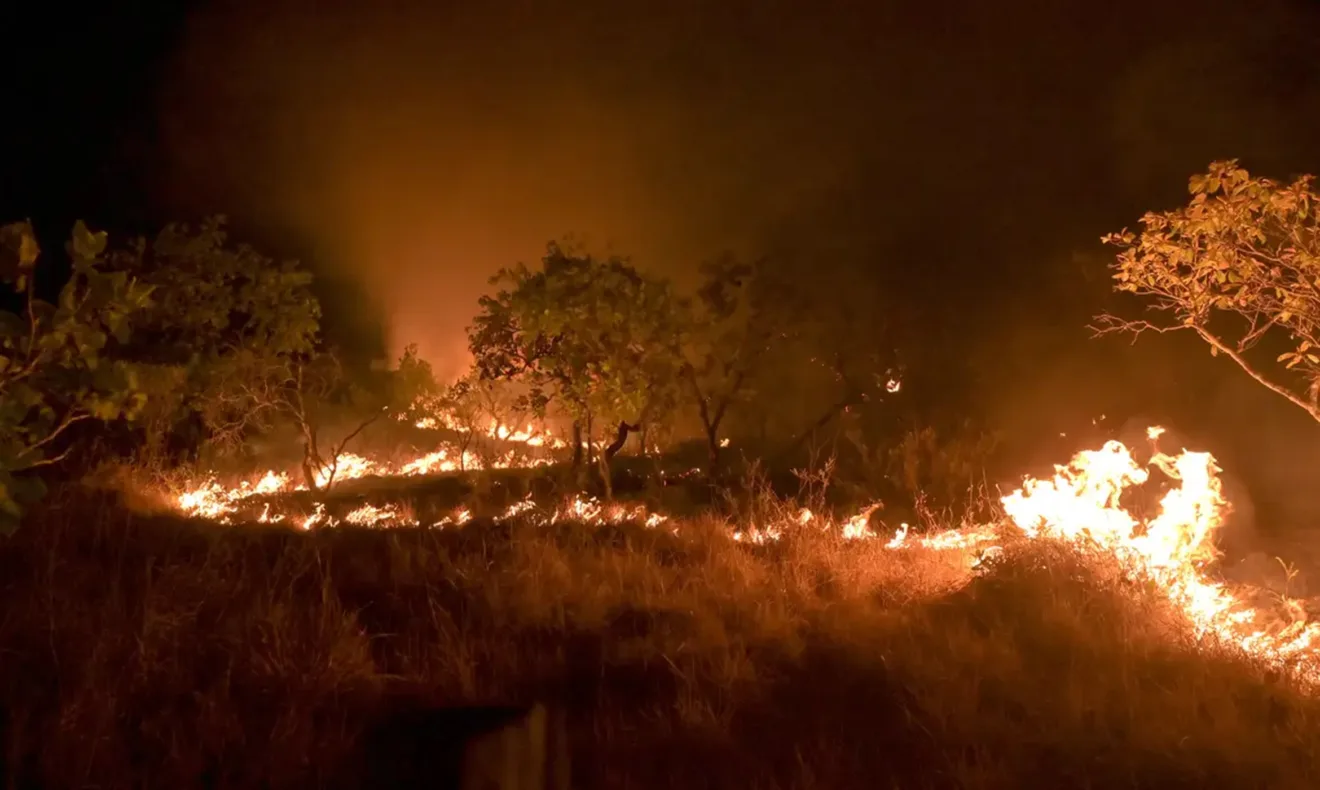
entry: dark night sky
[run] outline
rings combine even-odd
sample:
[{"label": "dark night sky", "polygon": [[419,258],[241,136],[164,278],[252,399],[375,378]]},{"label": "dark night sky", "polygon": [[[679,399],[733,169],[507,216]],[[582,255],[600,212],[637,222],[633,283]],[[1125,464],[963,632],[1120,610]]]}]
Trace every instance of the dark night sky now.
[{"label": "dark night sky", "polygon": [[442,367],[461,364],[462,331],[490,270],[538,254],[547,239],[572,232],[679,275],[719,249],[794,250],[807,259],[827,255],[880,271],[957,361],[943,386],[969,393],[1002,423],[1025,432],[1050,433],[1105,408],[1176,410],[1213,430],[1228,454],[1295,467],[1304,449],[1249,435],[1298,436],[1292,418],[1192,346],[1160,338],[1137,345],[1089,340],[1084,325],[1107,291],[1099,235],[1135,223],[1142,211],[1182,203],[1187,177],[1215,158],[1240,157],[1251,170],[1280,178],[1320,167],[1320,11],[1300,0],[1123,2],[703,2],[445,3],[232,0],[212,3],[106,3],[96,14],[33,3],[7,28],[0,215],[32,217],[57,238],[78,215],[113,230],[139,230],[220,210],[233,216],[245,238],[307,260],[345,285],[332,308],[337,321],[359,333],[379,321],[392,344],[416,340]]}]

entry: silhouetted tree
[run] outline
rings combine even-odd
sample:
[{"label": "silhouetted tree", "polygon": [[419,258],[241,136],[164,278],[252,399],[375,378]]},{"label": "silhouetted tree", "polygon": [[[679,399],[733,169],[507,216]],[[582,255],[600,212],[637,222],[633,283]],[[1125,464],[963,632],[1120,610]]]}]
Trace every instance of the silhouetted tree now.
[{"label": "silhouetted tree", "polygon": [[597,423],[612,441],[596,456],[607,495],[612,494],[610,461],[628,435],[649,421],[667,418],[675,406],[679,374],[679,345],[687,312],[666,281],[643,275],[621,257],[599,259],[550,244],[538,270],[522,265],[500,271],[490,281],[501,290],[480,300],[481,309],[469,331],[469,343],[479,375],[485,378],[519,380],[529,386],[529,403],[540,417],[552,403],[568,414],[574,422],[574,463],[580,462],[581,436],[585,432],[589,447]]},{"label": "silhouetted tree", "polygon": [[704,281],[697,295],[682,346],[684,357],[682,373],[687,394],[695,404],[706,441],[711,473],[717,470],[722,442],[720,430],[730,409],[753,395],[758,375],[770,359],[777,339],[784,339],[797,327],[784,310],[789,304],[781,282],[768,275],[766,261],[742,262],[727,256],[703,266]]},{"label": "silhouetted tree", "polygon": [[[336,479],[340,460],[351,442],[378,420],[388,417],[416,420],[421,414],[420,404],[435,394],[436,387],[430,366],[418,357],[414,347],[409,346],[393,368],[379,367],[369,371],[348,372],[333,352],[283,356],[247,355],[240,369],[242,374],[232,378],[214,392],[211,399],[226,413],[244,412],[246,426],[267,432],[281,424],[293,425],[300,436],[303,454],[301,466],[305,484],[313,490],[331,487]],[[333,415],[349,414],[352,426],[337,442],[324,442],[323,432]]]}]

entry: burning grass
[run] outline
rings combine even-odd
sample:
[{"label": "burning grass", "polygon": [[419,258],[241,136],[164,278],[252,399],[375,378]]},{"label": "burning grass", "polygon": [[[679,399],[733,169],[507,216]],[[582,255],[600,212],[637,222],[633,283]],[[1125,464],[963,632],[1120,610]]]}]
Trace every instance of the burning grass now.
[{"label": "burning grass", "polygon": [[[726,787],[1315,786],[1320,777],[1320,713],[1310,622],[1287,620],[1214,577],[1212,541],[1223,507],[1209,455],[1157,456],[1154,470],[1138,468],[1122,446],[1109,445],[1004,499],[1009,520],[926,534],[877,532],[872,510],[839,519],[774,500],[750,508],[736,527],[718,518],[682,519],[578,496],[554,506],[533,497],[456,509],[442,521],[390,502],[326,502],[286,487],[232,496],[228,519],[258,511],[266,525],[226,525],[135,515],[99,500],[72,498],[0,550],[6,598],[0,629],[6,770],[15,783],[42,778],[49,786],[354,787],[364,728],[397,705],[544,699],[567,707],[578,787]],[[1120,500],[1158,471],[1171,484],[1149,519],[1130,516]],[[264,496],[303,497],[321,521],[297,524]]]}]

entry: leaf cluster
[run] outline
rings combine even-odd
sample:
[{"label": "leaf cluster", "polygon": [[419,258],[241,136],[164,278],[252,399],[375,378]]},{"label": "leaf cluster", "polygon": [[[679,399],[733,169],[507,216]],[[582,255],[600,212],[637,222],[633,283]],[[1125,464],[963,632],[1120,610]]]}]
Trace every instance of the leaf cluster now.
[{"label": "leaf cluster", "polygon": [[73,271],[53,304],[36,298],[34,273],[41,251],[29,222],[12,223],[0,229],[0,274],[22,299],[22,312],[0,312],[0,530],[14,529],[25,505],[41,493],[40,482],[22,473],[61,461],[69,450],[57,451],[60,439],[70,427],[85,420],[109,421],[137,415],[145,401],[133,366],[118,357],[116,352],[128,343],[135,324],[153,304],[153,287],[122,271],[110,270],[105,261],[106,233],[90,231],[81,221],[75,224],[68,249]]},{"label": "leaf cluster", "polygon": [[[1104,317],[1107,329],[1119,328],[1131,331],[1185,329],[1196,332],[1216,354],[1226,354],[1261,383],[1320,418],[1313,395],[1320,387],[1320,228],[1312,176],[1302,176],[1287,184],[1250,175],[1235,159],[1213,163],[1206,172],[1189,179],[1190,203],[1176,210],[1145,214],[1140,234],[1126,230],[1105,236],[1103,241],[1122,248],[1112,269],[1116,289],[1143,297],[1161,318],[1155,321],[1122,321],[1111,316]],[[1282,368],[1272,370],[1254,349],[1260,346]]]},{"label": "leaf cluster", "polygon": [[[144,239],[110,255],[109,266],[152,286],[157,299],[151,310],[140,318],[134,345],[125,351],[126,358],[151,374],[143,377],[156,385],[152,392],[153,417],[166,425],[189,412],[212,415],[225,411],[234,380],[256,375],[258,382],[272,370],[288,369],[295,359],[305,359],[316,350],[319,337],[320,305],[312,290],[312,274],[293,261],[274,261],[246,245],[230,245],[223,217],[210,218],[196,227],[175,223],[163,229],[150,244]],[[233,435],[222,431],[213,437],[222,442]]]},{"label": "leaf cluster", "polygon": [[529,402],[540,417],[553,403],[577,420],[598,416],[610,420],[636,422],[653,417],[669,407],[675,383],[685,310],[668,282],[642,274],[622,257],[599,258],[572,252],[552,242],[537,270],[522,264],[500,271],[491,280],[498,293],[481,298],[480,311],[469,331],[469,343],[479,375],[488,379],[517,379],[527,383],[531,393]]}]

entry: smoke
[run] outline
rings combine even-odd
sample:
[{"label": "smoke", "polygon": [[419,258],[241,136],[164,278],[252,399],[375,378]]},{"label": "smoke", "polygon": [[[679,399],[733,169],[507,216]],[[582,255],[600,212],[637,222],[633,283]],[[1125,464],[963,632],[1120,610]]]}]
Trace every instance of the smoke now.
[{"label": "smoke", "polygon": [[703,19],[696,7],[644,21],[581,10],[574,13],[515,4],[466,10],[395,3],[376,7],[277,2],[211,5],[192,19],[161,97],[163,133],[173,160],[165,187],[197,213],[232,204],[312,240],[320,261],[351,273],[360,288],[360,305],[384,314],[392,347],[415,341],[442,373],[452,374],[464,365],[464,329],[492,272],[520,261],[535,262],[548,241],[575,234],[593,250],[627,253],[640,265],[682,273],[721,251],[745,248],[756,228],[835,184],[854,145],[841,144],[839,122],[812,138],[811,96],[784,81],[802,79],[783,63],[764,94],[741,101],[752,64],[725,86],[701,64],[718,67],[718,45],[686,54],[674,28]]},{"label": "smoke", "polygon": [[[906,4],[699,2],[429,3],[405,0],[377,3],[228,0],[198,10],[178,43],[156,105],[166,160],[158,186],[181,213],[238,212],[309,241],[317,263],[353,283],[339,308],[381,318],[393,350],[414,341],[445,376],[460,371],[466,360],[464,330],[493,271],[537,259],[549,240],[576,233],[592,248],[629,254],[638,265],[686,278],[702,259],[727,251],[757,252],[784,242],[807,264],[826,256],[877,273],[924,311],[923,331],[948,333],[959,353],[998,356],[1006,343],[1048,348],[1054,358],[1033,358],[1028,375],[1046,375],[1077,348],[1027,339],[1084,332],[1087,304],[1040,319],[1042,273],[1066,250],[1079,249],[1180,193],[1187,176],[1208,155],[1291,149],[1308,136],[1288,124],[1308,94],[1246,61],[1277,48],[1269,23],[1286,0],[1246,11],[1230,0],[1074,12],[1068,4],[1025,2],[1002,8],[966,0],[937,15]],[[1230,46],[1247,16],[1255,20],[1248,54]],[[1186,52],[1215,52],[1212,70],[1202,75]],[[1052,388],[1056,382],[1012,377],[1004,386]]]}]

